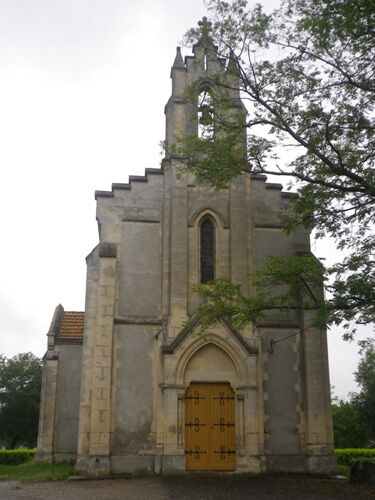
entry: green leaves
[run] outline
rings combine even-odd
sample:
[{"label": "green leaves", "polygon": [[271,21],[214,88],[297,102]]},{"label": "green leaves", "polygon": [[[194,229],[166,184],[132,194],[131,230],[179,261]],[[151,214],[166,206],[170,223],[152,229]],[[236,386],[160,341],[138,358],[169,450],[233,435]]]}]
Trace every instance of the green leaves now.
[{"label": "green leaves", "polygon": [[202,318],[202,330],[222,319],[229,319],[236,327],[241,328],[250,322],[266,317],[269,312],[278,311],[287,315],[294,314],[301,309],[314,311],[315,317],[312,324],[320,328],[325,328],[327,317],[327,306],[323,299],[321,288],[322,281],[324,277],[324,270],[320,263],[311,255],[283,257],[267,256],[263,268],[255,272],[249,276],[249,284],[251,291],[249,296],[243,292],[241,285],[232,283],[228,277],[222,276],[206,284],[199,284],[193,289],[206,299],[199,307],[198,311]]},{"label": "green leaves", "polygon": [[332,411],[334,438],[334,446],[340,450],[335,450],[339,465],[350,465],[351,460],[356,457],[354,455],[362,450],[351,449],[358,448],[365,445],[365,434],[366,436],[365,424],[361,418],[361,416],[353,403],[342,400],[340,400],[332,404]]},{"label": "green leaves", "polygon": [[[335,401],[332,407],[333,420],[334,426],[335,446],[341,448],[367,446],[367,440],[373,441],[375,437],[375,339],[366,339],[362,344],[362,357],[359,363],[357,371],[354,373],[356,382],[359,384],[360,389],[359,393],[350,393],[350,401]],[[347,451],[347,461],[353,458],[352,454]],[[368,450],[369,454],[375,455],[375,450]],[[344,460],[345,456],[341,458]]]},{"label": "green leaves", "polygon": [[30,353],[20,353],[9,360],[0,354],[0,438],[6,441],[8,446],[13,448],[18,444],[25,444],[31,447],[35,446],[37,435],[39,411],[39,403],[41,387],[41,377],[42,373],[41,360]]},{"label": "green leaves", "polygon": [[[315,228],[317,238],[329,236],[335,239],[337,248],[346,252],[346,257],[326,271],[327,304],[317,307],[317,323],[342,324],[348,330],[347,337],[351,337],[355,330],[351,325],[373,322],[375,318],[374,232],[375,174],[375,3],[364,0],[284,0],[280,9],[268,15],[264,13],[260,5],[250,8],[245,0],[224,1],[210,0],[207,4],[212,20],[210,35],[218,49],[214,55],[231,61],[224,78],[214,78],[214,137],[205,141],[192,134],[180,138],[170,150],[181,159],[180,173],[190,170],[200,182],[207,182],[219,190],[239,174],[260,173],[286,177],[297,194],[291,204],[294,210],[286,209],[280,216],[286,232],[293,231],[301,225],[308,229]],[[239,92],[247,110],[246,122],[239,116],[230,116],[230,95]],[[237,309],[246,306],[246,301],[233,289]],[[200,81],[187,92],[193,106]],[[189,31],[189,43],[202,36],[202,29]],[[297,283],[288,281],[285,273],[282,278],[293,294]],[[260,304],[251,302],[247,306],[257,310]],[[280,278],[281,268],[271,270]],[[246,314],[236,311],[236,317],[245,318]],[[286,305],[290,304],[290,296],[284,295]],[[293,277],[295,269],[285,268]],[[305,272],[312,278],[308,265]],[[226,294],[229,285],[225,283]]]}]

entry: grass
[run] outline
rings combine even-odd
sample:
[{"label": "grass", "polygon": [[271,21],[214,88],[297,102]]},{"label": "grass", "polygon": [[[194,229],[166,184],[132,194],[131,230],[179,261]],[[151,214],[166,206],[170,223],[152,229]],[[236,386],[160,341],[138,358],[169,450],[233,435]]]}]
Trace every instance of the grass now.
[{"label": "grass", "polygon": [[0,464],[0,481],[9,480],[39,481],[56,480],[66,480],[69,476],[74,475],[74,465],[67,463],[58,463],[50,464],[31,462],[19,465],[4,465]]},{"label": "grass", "polygon": [[344,465],[338,464],[337,466],[337,470],[338,474],[348,477],[350,476],[350,466],[348,465]]}]

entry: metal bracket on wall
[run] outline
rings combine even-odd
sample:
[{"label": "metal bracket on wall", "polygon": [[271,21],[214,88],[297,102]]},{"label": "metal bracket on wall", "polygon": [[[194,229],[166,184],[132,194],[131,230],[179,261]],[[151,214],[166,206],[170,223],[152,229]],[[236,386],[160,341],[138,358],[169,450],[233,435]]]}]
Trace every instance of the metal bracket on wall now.
[{"label": "metal bracket on wall", "polygon": [[309,326],[285,337],[281,339],[277,340],[271,339],[270,344],[270,345],[267,350],[269,354],[273,354],[274,352],[273,346],[276,344],[284,341],[294,337],[304,332],[313,327],[313,325],[309,325]]}]

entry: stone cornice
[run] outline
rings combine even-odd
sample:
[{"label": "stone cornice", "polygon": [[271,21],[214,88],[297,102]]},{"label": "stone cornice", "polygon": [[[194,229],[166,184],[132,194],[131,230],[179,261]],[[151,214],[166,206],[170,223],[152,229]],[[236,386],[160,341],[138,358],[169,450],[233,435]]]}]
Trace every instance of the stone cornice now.
[{"label": "stone cornice", "polygon": [[141,325],[162,325],[163,321],[162,319],[158,318],[133,317],[118,317],[114,318],[114,324],[122,324]]},{"label": "stone cornice", "polygon": [[58,337],[58,335],[55,339],[55,345],[82,345],[83,343],[83,338],[79,338],[63,337]]}]

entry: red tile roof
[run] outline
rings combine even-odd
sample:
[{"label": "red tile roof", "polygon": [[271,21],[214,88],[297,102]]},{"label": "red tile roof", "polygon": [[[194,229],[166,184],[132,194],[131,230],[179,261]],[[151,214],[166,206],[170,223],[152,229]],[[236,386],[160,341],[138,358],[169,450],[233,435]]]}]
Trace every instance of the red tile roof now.
[{"label": "red tile roof", "polygon": [[84,324],[84,312],[64,311],[59,328],[58,337],[69,338],[83,338]]}]

